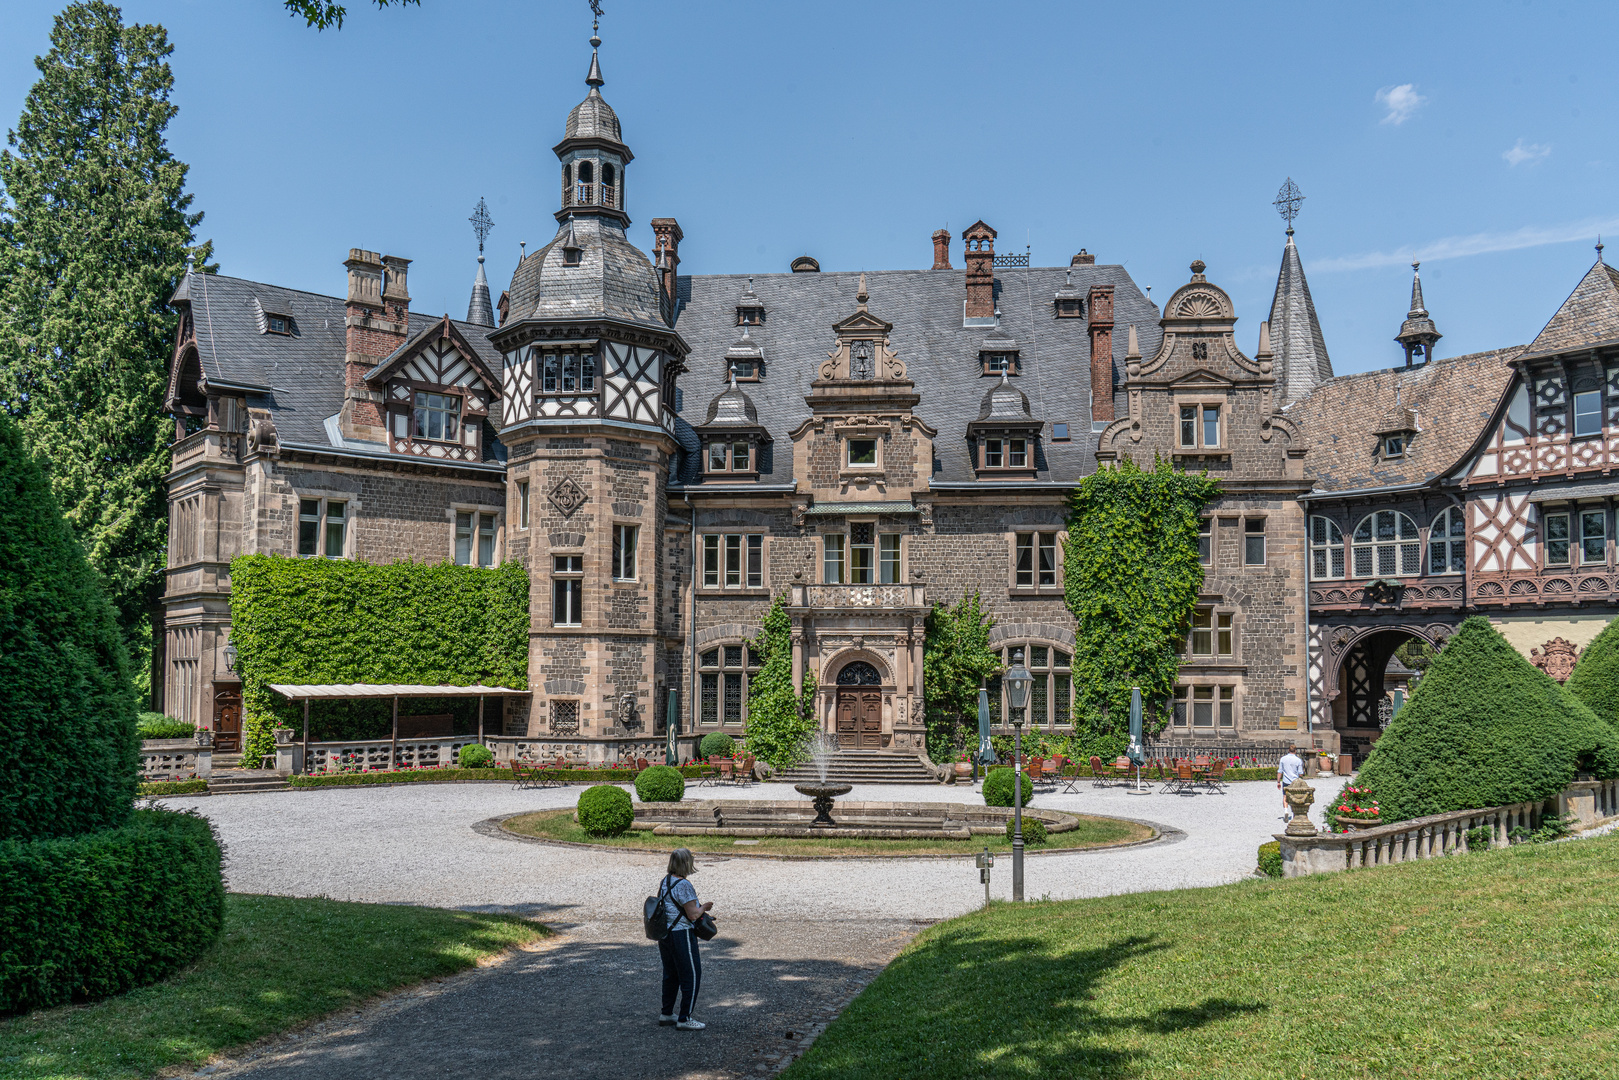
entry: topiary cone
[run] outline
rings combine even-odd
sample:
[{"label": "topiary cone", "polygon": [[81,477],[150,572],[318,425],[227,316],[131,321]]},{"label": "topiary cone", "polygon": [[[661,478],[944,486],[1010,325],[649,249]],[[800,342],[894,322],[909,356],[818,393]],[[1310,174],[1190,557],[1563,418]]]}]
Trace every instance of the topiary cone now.
[{"label": "topiary cone", "polygon": [[1611,724],[1619,725],[1619,618],[1615,618],[1584,650],[1566,684],[1567,690],[1589,707],[1595,714]]},{"label": "topiary cone", "polygon": [[1467,619],[1433,661],[1411,697],[1379,739],[1357,778],[1357,786],[1370,789],[1381,805],[1383,821],[1400,821],[1430,814],[1540,800],[1564,789],[1582,769],[1607,779],[1619,774],[1619,738],[1614,729],[1515,650],[1483,616]]}]

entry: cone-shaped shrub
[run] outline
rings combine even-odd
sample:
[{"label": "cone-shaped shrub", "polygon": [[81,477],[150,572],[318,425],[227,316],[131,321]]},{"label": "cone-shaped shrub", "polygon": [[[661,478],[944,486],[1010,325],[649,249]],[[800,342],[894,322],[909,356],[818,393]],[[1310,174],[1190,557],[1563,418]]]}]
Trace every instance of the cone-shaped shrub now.
[{"label": "cone-shaped shrub", "polygon": [[1357,779],[1357,786],[1370,789],[1381,804],[1385,821],[1393,822],[1436,813],[1544,799],[1563,789],[1582,770],[1594,772],[1600,779],[1619,775],[1619,738],[1613,728],[1518,653],[1482,616],[1466,620],[1433,662],[1404,707],[1378,741]]},{"label": "cone-shaped shrub", "polygon": [[1619,618],[1616,618],[1584,649],[1565,687],[1600,717],[1611,724],[1619,725]]},{"label": "cone-shaped shrub", "polygon": [[0,840],[67,836],[121,825],[131,813],[139,769],[135,700],[123,641],[101,584],[63,518],[45,478],[12,422],[0,413]]}]

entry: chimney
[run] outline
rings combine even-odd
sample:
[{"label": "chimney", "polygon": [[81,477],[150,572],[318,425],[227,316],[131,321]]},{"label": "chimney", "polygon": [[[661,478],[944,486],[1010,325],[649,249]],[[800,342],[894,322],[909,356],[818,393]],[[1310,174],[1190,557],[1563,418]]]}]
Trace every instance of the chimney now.
[{"label": "chimney", "polygon": [[1071,258],[1070,266],[1095,265],[1095,256],[1089,253],[1083,248]]},{"label": "chimney", "polygon": [[675,301],[677,271],[679,262],[678,247],[684,234],[675,218],[653,218],[651,223],[655,236],[655,262],[660,269],[662,286],[672,312]]},{"label": "chimney", "polygon": [[997,233],[981,220],[963,231],[966,274],[966,299],[963,319],[993,319],[995,315],[994,286],[994,254],[993,243]]},{"label": "chimney", "polygon": [[949,259],[949,247],[951,238],[948,231],[941,229],[931,234],[934,247],[934,257],[933,270],[947,270],[952,269]]},{"label": "chimney", "polygon": [[1113,401],[1114,376],[1112,354],[1112,336],[1114,325],[1114,287],[1110,285],[1092,285],[1088,294],[1087,309],[1090,314],[1089,326],[1090,340],[1090,381],[1092,397],[1092,421],[1112,421],[1115,417]]},{"label": "chimney", "polygon": [[409,260],[357,249],[351,249],[345,263],[348,273],[345,326],[345,396],[339,423],[344,436],[381,442],[387,442],[382,393],[365,386],[364,374],[405,343],[408,333],[408,302],[407,275]]}]

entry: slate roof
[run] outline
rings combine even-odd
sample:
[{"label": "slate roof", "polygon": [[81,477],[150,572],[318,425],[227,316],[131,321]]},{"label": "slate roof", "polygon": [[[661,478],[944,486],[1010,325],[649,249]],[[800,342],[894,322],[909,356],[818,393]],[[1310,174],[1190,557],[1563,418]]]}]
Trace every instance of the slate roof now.
[{"label": "slate roof", "polygon": [[[612,217],[590,213],[589,208],[579,208],[563,221],[554,240],[519,262],[508,290],[510,315],[504,325],[511,326],[529,318],[548,319],[607,317],[638,325],[667,329],[662,314],[659,276],[647,256],[628,241],[622,224]],[[581,259],[577,266],[565,266],[564,247],[577,244]]]},{"label": "slate roof", "polygon": [[1619,270],[1606,265],[1600,257],[1528,348],[1525,357],[1535,357],[1619,341]]},{"label": "slate roof", "polygon": [[1269,319],[1269,328],[1274,357],[1274,369],[1280,400],[1284,403],[1307,397],[1320,383],[1333,378],[1332,366],[1291,228],[1288,232]]},{"label": "slate roof", "polygon": [[[996,376],[982,376],[978,352],[993,328],[963,328],[964,270],[867,271],[870,313],[893,324],[889,338],[921,400],[912,412],[936,430],[934,481],[973,481],[966,434]],[[1027,397],[1032,415],[1046,426],[1037,463],[1039,480],[1076,481],[1095,470],[1095,440],[1090,431],[1090,352],[1088,319],[1055,319],[1052,304],[1070,268],[998,269],[996,287],[1002,330],[1017,342],[1022,373],[1010,382]],[[753,289],[765,311],[764,325],[750,329],[764,356],[764,378],[746,387],[759,419],[775,439],[775,452],[763,458],[760,484],[792,482],[791,434],[811,413],[804,400],[818,369],[836,342],[832,326],[855,312],[858,272],[753,274]],[[692,422],[698,423],[727,380],[727,349],[737,340],[736,307],[749,275],[680,276],[676,328],[692,349],[681,379],[683,409],[676,435],[688,452],[679,474],[682,483],[701,484]],[[1115,379],[1122,382],[1127,327],[1134,323],[1149,356],[1161,340],[1160,313],[1119,265],[1072,266],[1073,288],[1086,292],[1093,283],[1114,285],[1115,325],[1113,344]],[[1054,444],[1048,436],[1051,422],[1068,422],[1074,441]],[[1117,396],[1115,416],[1123,409],[1123,394]]]},{"label": "slate roof", "polygon": [[[279,287],[223,275],[194,274],[184,279],[171,304],[191,303],[202,374],[211,382],[251,388],[246,395],[250,407],[270,410],[281,441],[332,446],[324,421],[341,410],[344,395],[345,331],[345,299]],[[488,328],[451,319],[499,382],[502,376],[502,356],[487,339]],[[291,315],[295,332],[289,336],[261,332],[260,310]],[[408,332],[410,340],[440,321],[444,316],[411,312]]]},{"label": "slate roof", "polygon": [[[1285,407],[1284,414],[1302,427],[1308,451],[1304,471],[1318,492],[1343,492],[1427,482],[1452,470],[1486,427],[1513,373],[1509,363],[1523,353],[1523,345],[1437,360],[1424,365],[1339,376],[1317,387],[1308,397]],[[1418,428],[1400,459],[1384,459],[1377,452],[1377,432],[1399,426],[1408,411]]]}]

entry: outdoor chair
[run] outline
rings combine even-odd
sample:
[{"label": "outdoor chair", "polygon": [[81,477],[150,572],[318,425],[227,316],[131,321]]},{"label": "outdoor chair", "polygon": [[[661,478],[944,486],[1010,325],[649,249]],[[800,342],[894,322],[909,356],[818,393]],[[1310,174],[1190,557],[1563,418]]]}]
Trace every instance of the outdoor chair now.
[{"label": "outdoor chair", "polygon": [[755,755],[749,754],[739,759],[735,773],[735,779],[738,784],[745,785],[753,782],[756,759]]},{"label": "outdoor chair", "polygon": [[1089,760],[1092,778],[1092,787],[1098,787],[1103,786],[1107,776],[1102,764],[1100,757],[1093,755]]},{"label": "outdoor chair", "polygon": [[735,769],[735,761],[731,758],[721,758],[718,762],[718,767],[720,771],[720,778],[722,782],[734,782],[735,778],[734,767]]},{"label": "outdoor chair", "polygon": [[1023,771],[1028,781],[1033,786],[1041,781],[1045,759],[1037,757],[1026,761]]},{"label": "outdoor chair", "polygon": [[1218,759],[1213,762],[1204,777],[1204,784],[1214,791],[1225,794],[1224,776],[1228,763],[1223,759]]},{"label": "outdoor chair", "polygon": [[1194,777],[1192,763],[1182,759],[1177,761],[1173,771],[1166,781],[1160,793],[1182,793],[1193,790]]},{"label": "outdoor chair", "polygon": [[1043,778],[1044,782],[1054,787],[1061,781],[1063,770],[1067,760],[1061,756],[1055,756],[1049,759],[1044,767]]},{"label": "outdoor chair", "polygon": [[530,767],[515,759],[511,763],[515,790],[520,790],[533,786],[534,776]]},{"label": "outdoor chair", "polygon": [[720,776],[719,755],[710,755],[705,764],[701,759],[697,759],[697,763],[705,766],[705,770],[698,779],[698,787],[715,786]]},{"label": "outdoor chair", "polygon": [[639,757],[636,761],[636,767],[637,771],[643,771],[650,767],[648,759],[644,757]]}]

